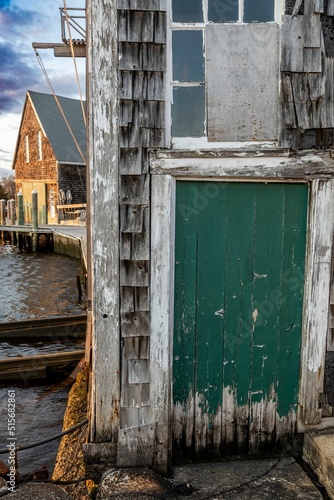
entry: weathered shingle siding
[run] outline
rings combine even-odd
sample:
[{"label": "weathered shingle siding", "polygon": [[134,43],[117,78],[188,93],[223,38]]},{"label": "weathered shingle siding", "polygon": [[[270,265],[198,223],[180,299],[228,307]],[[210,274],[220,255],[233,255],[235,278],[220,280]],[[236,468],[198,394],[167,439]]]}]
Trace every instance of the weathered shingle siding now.
[{"label": "weathered shingle siding", "polygon": [[[15,170],[16,179],[24,180],[47,181],[57,181],[57,164],[56,159],[50,144],[48,138],[44,136],[34,110],[28,98],[26,105],[21,127],[15,162],[13,166]],[[38,132],[41,132],[42,146],[42,160],[39,160],[38,151]],[[29,146],[29,161],[26,163],[25,152],[25,136],[28,136]]]},{"label": "weathered shingle siding", "polygon": [[149,366],[150,340],[149,280],[150,270],[150,178],[148,164],[148,149],[165,147],[165,106],[166,34],[166,2],[159,0],[118,0],[119,67],[120,139],[119,166],[120,170],[119,190],[120,210],[120,273],[122,361],[121,416],[121,429],[148,423],[150,391]]},{"label": "weathered shingle siding", "polygon": [[332,58],[334,54],[333,34],[334,30],[333,18],[329,9],[330,2],[321,2],[314,0],[307,2],[291,0],[287,0],[282,29],[282,50],[281,71],[282,93],[282,128],[281,145],[295,150],[314,147],[319,148],[329,148],[333,143],[334,113],[334,102],[332,94],[334,79],[334,67]]},{"label": "weathered shingle siding", "polygon": [[73,204],[86,203],[86,167],[81,165],[59,165],[59,188],[65,191],[70,190],[72,197],[71,203]]}]

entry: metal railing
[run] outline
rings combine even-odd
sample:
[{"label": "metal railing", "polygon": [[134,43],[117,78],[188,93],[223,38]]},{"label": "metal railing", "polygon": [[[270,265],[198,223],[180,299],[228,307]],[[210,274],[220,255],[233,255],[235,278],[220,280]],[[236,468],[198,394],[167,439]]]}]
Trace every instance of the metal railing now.
[{"label": "metal railing", "polygon": [[71,37],[74,44],[79,42],[84,43],[86,42],[86,17],[84,8],[68,8],[65,10],[64,8],[60,8],[61,24],[61,37],[64,43],[68,43]]}]

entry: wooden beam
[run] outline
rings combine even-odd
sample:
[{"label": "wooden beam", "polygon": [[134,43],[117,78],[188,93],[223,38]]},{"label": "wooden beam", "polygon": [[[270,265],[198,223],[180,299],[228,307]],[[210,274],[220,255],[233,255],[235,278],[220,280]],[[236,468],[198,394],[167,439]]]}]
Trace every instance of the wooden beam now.
[{"label": "wooden beam", "polygon": [[[54,48],[54,56],[57,57],[72,57],[72,54],[70,46],[66,44],[65,43],[62,47],[58,47]],[[84,45],[77,45],[79,46],[74,45],[73,48],[74,56],[78,58],[85,57],[86,57],[86,46]]]},{"label": "wooden beam", "polygon": [[[32,43],[32,48],[41,50],[52,49],[54,50],[54,57],[72,57],[71,48],[69,44],[61,43],[43,43],[36,42]],[[83,42],[78,44],[76,43],[73,44],[74,53],[75,57],[86,57],[86,44],[83,40]]]},{"label": "wooden beam", "polygon": [[90,192],[90,242],[92,253],[91,285],[92,289],[92,362],[91,427],[90,441],[95,442],[118,442],[120,406],[120,342],[119,307],[119,210],[118,193],[119,189],[118,160],[118,85],[117,10],[116,2],[106,2],[102,0],[88,1],[89,31],[88,72],[88,96],[89,110],[88,117]]},{"label": "wooden beam", "polygon": [[153,223],[151,238],[151,263],[152,269],[160,269],[160,272],[152,272],[151,277],[151,353],[150,357],[151,387],[151,421],[156,423],[156,430],[153,463],[154,469],[166,475],[171,465],[171,454],[172,450],[171,437],[172,428],[171,421],[172,406],[171,395],[172,373],[173,327],[174,315],[173,308],[174,286],[174,233],[175,181],[170,175],[165,176],[152,176],[152,219]]},{"label": "wooden beam", "polygon": [[166,158],[151,159],[151,173],[163,175],[167,174],[180,177],[188,176],[203,177],[231,178],[238,177],[251,180],[258,179],[308,179],[324,177],[332,178],[333,174],[333,168],[334,164],[333,160],[328,157],[324,158],[316,153],[310,153],[308,155],[285,158],[279,157],[268,157],[260,155],[248,158],[240,154],[239,157],[225,158],[193,158],[190,152],[188,159],[183,157],[179,158],[173,155],[169,158],[166,152]]},{"label": "wooden beam", "polygon": [[75,363],[78,363],[85,355],[85,350],[79,350],[77,351],[63,352],[57,353],[8,358],[0,360],[0,381],[7,380],[7,381],[42,378],[46,375],[46,370],[48,367],[54,369]]}]

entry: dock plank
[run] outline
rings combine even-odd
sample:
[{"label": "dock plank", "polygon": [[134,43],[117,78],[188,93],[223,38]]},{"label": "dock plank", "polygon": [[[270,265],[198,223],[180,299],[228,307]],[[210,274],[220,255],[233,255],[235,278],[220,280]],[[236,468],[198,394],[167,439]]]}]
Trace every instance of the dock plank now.
[{"label": "dock plank", "polygon": [[11,381],[25,379],[45,378],[47,370],[51,368],[56,369],[60,369],[66,366],[77,363],[85,356],[85,350],[78,350],[69,352],[55,353],[43,355],[17,357],[2,359],[0,361],[0,381]]}]

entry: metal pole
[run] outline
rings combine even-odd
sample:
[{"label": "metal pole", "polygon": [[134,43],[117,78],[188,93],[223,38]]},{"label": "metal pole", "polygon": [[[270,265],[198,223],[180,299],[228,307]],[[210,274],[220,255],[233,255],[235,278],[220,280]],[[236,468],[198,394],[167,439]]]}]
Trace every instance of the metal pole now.
[{"label": "metal pole", "polygon": [[23,194],[21,191],[17,194],[18,206],[18,225],[24,225],[24,215],[23,198]]}]

